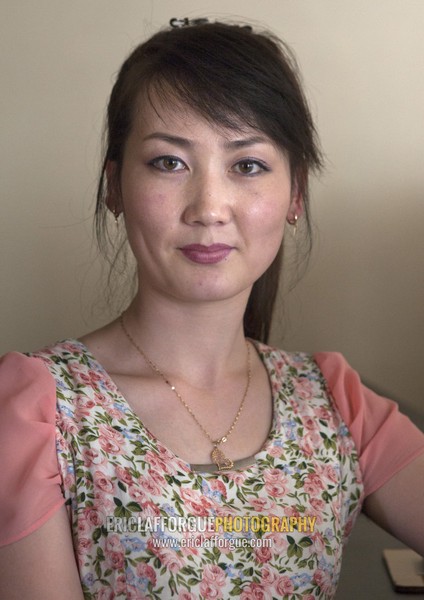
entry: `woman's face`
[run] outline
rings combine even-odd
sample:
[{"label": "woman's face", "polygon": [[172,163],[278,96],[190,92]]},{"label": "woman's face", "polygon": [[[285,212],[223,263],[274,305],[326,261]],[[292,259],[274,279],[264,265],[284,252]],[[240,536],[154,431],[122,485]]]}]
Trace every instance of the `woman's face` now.
[{"label": "woman's face", "polygon": [[[245,302],[253,284],[271,264],[280,246],[287,216],[299,211],[299,200],[292,198],[289,161],[266,135],[252,128],[234,130],[217,127],[186,106],[171,101],[165,104],[144,102],[136,115],[124,152],[120,183],[121,196],[119,202],[124,215],[129,241],[137,262],[141,293],[147,291],[184,301],[215,301],[239,296]],[[110,199],[112,206],[117,204],[115,199]],[[114,169],[113,163],[109,169],[109,175]]]}]

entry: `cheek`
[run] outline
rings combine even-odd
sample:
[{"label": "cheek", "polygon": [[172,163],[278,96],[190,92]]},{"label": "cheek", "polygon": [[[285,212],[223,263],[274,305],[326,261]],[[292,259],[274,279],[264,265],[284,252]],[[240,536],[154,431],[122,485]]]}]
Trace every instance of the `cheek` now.
[{"label": "cheek", "polygon": [[272,262],[280,249],[283,237],[286,219],[290,204],[290,193],[286,191],[283,186],[283,191],[278,190],[266,195],[262,194],[258,194],[254,201],[249,203],[249,210],[246,216],[249,223],[249,229],[247,233],[247,243],[250,247],[250,252],[252,259],[252,272],[257,280],[265,271]]},{"label": "cheek", "polygon": [[166,199],[166,195],[160,193],[150,192],[144,189],[143,193],[133,197],[127,195],[127,201],[124,200],[124,206],[127,228],[129,236],[134,235],[146,238],[157,236],[165,231],[169,231],[172,227],[173,215],[172,207]]},{"label": "cheek", "polygon": [[289,202],[283,200],[276,195],[269,199],[265,199],[259,196],[251,205],[247,215],[251,227],[256,236],[269,238],[269,236],[280,238],[283,236],[286,219],[289,207]]}]

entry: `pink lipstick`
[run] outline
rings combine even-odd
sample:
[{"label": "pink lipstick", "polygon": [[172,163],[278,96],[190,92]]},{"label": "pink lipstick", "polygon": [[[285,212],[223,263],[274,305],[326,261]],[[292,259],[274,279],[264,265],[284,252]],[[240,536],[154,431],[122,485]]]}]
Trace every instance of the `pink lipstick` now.
[{"label": "pink lipstick", "polygon": [[215,264],[224,260],[230,253],[233,249],[233,247],[226,244],[217,243],[209,246],[198,244],[192,244],[179,248],[184,255],[184,256],[193,262],[201,264]]}]

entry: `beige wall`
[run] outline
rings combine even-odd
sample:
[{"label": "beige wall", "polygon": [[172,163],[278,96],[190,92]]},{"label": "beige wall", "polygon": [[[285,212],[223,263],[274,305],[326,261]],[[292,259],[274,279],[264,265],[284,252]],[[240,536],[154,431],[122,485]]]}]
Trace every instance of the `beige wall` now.
[{"label": "beige wall", "polygon": [[285,342],[277,329],[272,340],[289,348],[341,350],[369,381],[417,407],[422,407],[422,382],[424,286],[423,119],[424,95],[424,2],[417,0],[194,0],[73,0],[2,0],[0,21],[1,121],[0,305],[1,323],[0,351],[30,349],[65,336],[76,336],[108,319],[99,290],[99,269],[91,239],[91,221],[103,111],[113,75],[132,46],[175,16],[240,16],[269,25],[292,45],[300,63],[328,161],[326,175],[313,186],[313,211],[318,237],[309,273],[286,302],[287,321]]}]

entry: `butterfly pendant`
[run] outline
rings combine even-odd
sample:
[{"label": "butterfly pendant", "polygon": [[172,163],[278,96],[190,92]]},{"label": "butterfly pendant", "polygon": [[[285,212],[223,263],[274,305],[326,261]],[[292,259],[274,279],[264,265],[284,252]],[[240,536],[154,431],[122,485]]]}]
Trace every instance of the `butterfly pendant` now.
[{"label": "butterfly pendant", "polygon": [[211,458],[213,462],[217,465],[219,471],[227,471],[232,469],[234,465],[233,461],[225,456],[223,452],[216,445],[211,453]]}]

